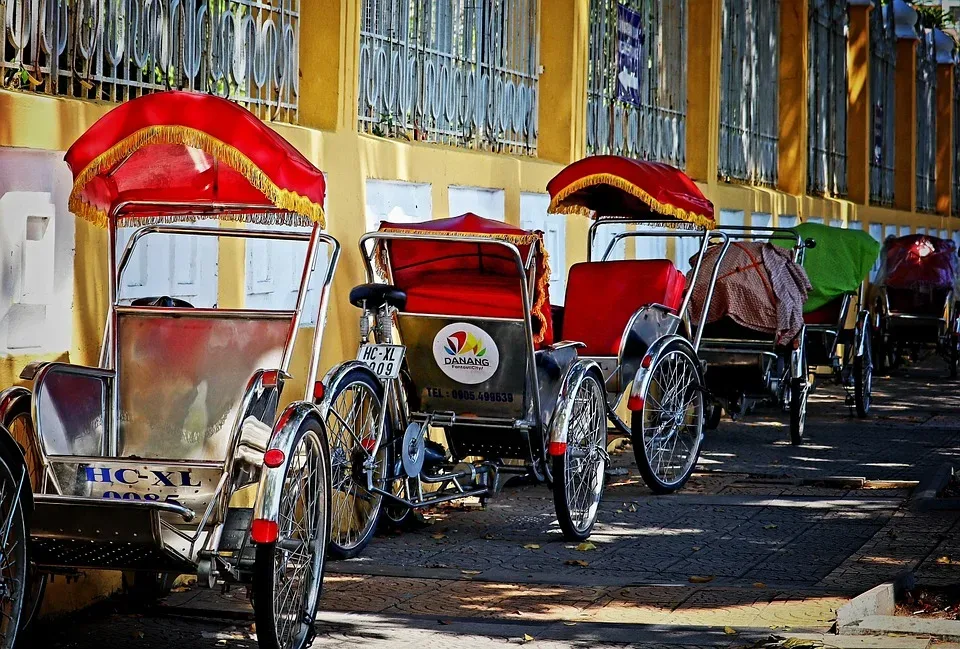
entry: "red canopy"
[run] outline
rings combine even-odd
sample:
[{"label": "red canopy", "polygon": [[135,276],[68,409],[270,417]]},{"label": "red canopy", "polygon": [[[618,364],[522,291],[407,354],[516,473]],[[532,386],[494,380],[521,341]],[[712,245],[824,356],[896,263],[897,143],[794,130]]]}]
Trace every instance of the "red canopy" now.
[{"label": "red canopy", "polygon": [[[100,119],[71,146],[65,158],[75,177],[69,208],[79,216],[104,227],[116,206],[127,201],[205,204],[221,203],[255,205],[243,213],[242,220],[289,223],[314,221],[323,225],[324,179],[322,173],[284,139],[241,106],[212,95],[178,91],[150,94],[121,104]],[[188,220],[204,209],[130,206],[117,216],[119,220],[147,221],[166,219],[179,212]]]},{"label": "red canopy", "polygon": [[678,169],[663,163],[635,160],[618,156],[603,155],[589,157],[570,164],[549,182],[547,188],[551,198],[549,212],[554,213],[577,213],[595,217],[644,218],[661,221],[664,217],[685,221],[702,228],[712,228],[716,225],[713,205],[701,192],[692,179]]},{"label": "red canopy", "polygon": [[395,240],[382,243],[389,255],[376,257],[381,269],[385,273],[388,264],[393,283],[407,292],[409,311],[456,315],[500,317],[522,317],[522,306],[517,298],[520,294],[519,277],[513,256],[500,245],[451,242],[448,237],[484,237],[517,244],[524,263],[534,246],[536,279],[531,311],[536,344],[552,342],[552,324],[548,293],[550,270],[541,232],[528,231],[512,225],[468,213],[460,216],[413,224],[381,223],[380,232],[401,232],[424,235],[442,235],[445,239],[429,240]]}]

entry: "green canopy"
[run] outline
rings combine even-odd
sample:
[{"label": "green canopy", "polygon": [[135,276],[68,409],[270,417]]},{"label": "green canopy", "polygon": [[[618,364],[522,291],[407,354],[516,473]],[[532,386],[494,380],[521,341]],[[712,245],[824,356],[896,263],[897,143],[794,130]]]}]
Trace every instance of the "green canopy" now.
[{"label": "green canopy", "polygon": [[[804,240],[811,238],[816,241],[816,247],[806,250],[803,266],[813,287],[804,306],[804,313],[814,311],[845,294],[856,292],[869,273],[879,255],[880,243],[867,233],[859,230],[844,229],[815,223],[801,223],[794,228]],[[771,242],[778,246],[790,248],[794,244],[790,241],[775,239]]]}]

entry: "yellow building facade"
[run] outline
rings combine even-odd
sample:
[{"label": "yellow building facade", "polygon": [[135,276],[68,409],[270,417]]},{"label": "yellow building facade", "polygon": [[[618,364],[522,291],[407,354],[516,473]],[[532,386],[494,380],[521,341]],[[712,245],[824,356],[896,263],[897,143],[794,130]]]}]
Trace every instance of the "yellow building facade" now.
[{"label": "yellow building facade", "polygon": [[[327,230],[343,244],[344,254],[335,281],[322,358],[324,369],[355,354],[357,311],[345,301],[349,288],[365,280],[356,244],[368,227],[366,213],[368,180],[398,181],[429,186],[433,218],[449,217],[450,190],[457,187],[489,188],[503,191],[505,220],[520,224],[522,194],[543,194],[547,183],[564,165],[587,155],[587,98],[590,21],[590,0],[539,0],[537,25],[539,29],[538,129],[536,156],[512,155],[364,134],[358,126],[362,0],[303,0],[300,21],[300,76],[298,124],[275,122],[270,125],[327,174]],[[892,209],[869,205],[867,185],[871,141],[868,52],[869,6],[849,6],[847,150],[849,189],[846,199],[807,195],[808,64],[806,43],[808,0],[780,0],[779,175],[774,188],[731,183],[718,180],[721,33],[722,0],[687,0],[686,169],[717,208],[741,212],[747,226],[758,213],[778,225],[785,216],[850,224],[894,226],[902,230],[957,231],[960,220],[950,216],[953,151],[953,65],[940,66],[944,96],[937,103],[937,213],[917,213],[914,200],[916,119],[912,119],[915,75],[899,64],[897,92],[904,106],[897,128],[897,141],[912,144],[898,147],[896,166],[897,204]],[[70,343],[65,350],[37,353],[8,350],[0,359],[0,385],[17,384],[20,370],[33,359],[65,358],[74,363],[97,364],[107,296],[105,233],[78,219],[74,231],[69,311]],[[112,106],[109,102],[64,97],[18,89],[0,89],[0,149],[61,153]],[[72,609],[118,587],[118,578],[83,574],[69,585],[59,578],[48,591],[47,611]],[[232,241],[220,243],[218,293],[222,302],[243,302],[246,267],[243,243]],[[585,259],[588,222],[580,217],[565,217],[565,266]],[[910,61],[915,43],[902,41],[900,61]],[[295,381],[292,392],[303,390]]]}]

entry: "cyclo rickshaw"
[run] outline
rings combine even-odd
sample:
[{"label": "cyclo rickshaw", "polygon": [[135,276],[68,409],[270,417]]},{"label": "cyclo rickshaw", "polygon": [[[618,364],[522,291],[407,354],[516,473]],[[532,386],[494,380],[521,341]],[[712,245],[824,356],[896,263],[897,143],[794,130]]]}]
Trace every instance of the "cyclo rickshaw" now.
[{"label": "cyclo rickshaw", "polygon": [[[873,368],[871,334],[872,324],[866,298],[866,281],[879,253],[880,245],[872,236],[860,230],[846,229],[814,223],[801,223],[793,228],[803,239],[816,241],[816,247],[805,251],[803,265],[812,286],[803,307],[806,352],[811,378],[816,379],[824,372],[847,392],[847,404],[853,406],[858,417],[866,417],[871,407]],[[773,240],[774,245],[783,245],[781,240]]]},{"label": "cyclo rickshaw", "polygon": [[[643,442],[637,456],[657,492],[679,489],[695,467],[702,431],[702,372],[684,318],[688,300],[681,300],[685,278],[667,261],[586,263],[571,268],[564,328],[575,334],[555,332],[548,291],[550,273],[541,233],[467,214],[410,226],[386,223],[360,240],[369,282],[352,290],[350,301],[361,310],[358,362],[374,367],[385,381],[387,410],[366,413],[362,430],[329,431],[335,489],[346,495],[343,512],[335,515],[331,546],[339,556],[356,556],[370,540],[380,515],[399,525],[417,509],[471,496],[485,498],[499,489],[505,476],[519,473],[552,486],[559,526],[567,539],[587,539],[596,521],[607,463],[606,420],[630,382],[635,437]],[[662,234],[697,237],[705,246],[714,208],[682,172],[664,165],[602,155],[573,164],[550,182],[551,212],[594,213],[602,220],[688,224],[694,231],[664,229]],[[444,430],[442,442],[429,435],[431,428]],[[597,167],[610,170],[601,176],[590,172]],[[390,423],[379,429],[378,418]]]},{"label": "cyclo rickshaw", "polygon": [[[134,586],[161,591],[174,575],[193,572],[204,586],[230,581],[251,587],[259,645],[271,649],[301,649],[310,643],[322,581],[330,521],[330,473],[324,413],[314,404],[319,353],[330,285],[339,254],[338,242],[323,232],[324,176],[293,147],[244,108],[214,96],[167,91],[124,102],[95,123],[65,154],[74,179],[69,208],[78,216],[108,230],[107,278],[108,311],[98,367],[55,362],[30,364],[21,375],[31,388],[14,387],[0,395],[0,416],[24,450],[36,506],[30,524],[33,600],[26,605],[36,611],[45,575],[88,569],[131,571]],[[280,241],[306,248],[299,284],[293,304],[275,308],[234,308],[230,305],[196,306],[169,294],[126,299],[122,294],[134,255],[160,237],[193,237],[212,241]],[[289,382],[308,293],[322,247],[329,253],[315,314],[317,326],[305,364],[306,395],[278,412],[285,383]],[[260,226],[260,230],[175,225],[200,219],[232,220]],[[118,258],[119,228],[140,225]],[[310,225],[308,232],[280,226]]]},{"label": "cyclo rickshaw", "polygon": [[[724,255],[719,245],[711,246],[698,256],[698,263],[705,263],[721,273],[715,287],[699,286],[694,282],[694,300],[698,305],[709,288],[716,291],[710,308],[703,311],[705,323],[701,354],[707,366],[705,386],[713,403],[707,421],[708,428],[716,428],[724,411],[736,417],[746,413],[759,401],[773,401],[788,412],[791,443],[801,444],[804,432],[809,384],[802,306],[810,286],[802,267],[804,251],[817,245],[814,240],[803,240],[795,229],[733,226],[724,226],[723,230],[733,242]],[[771,244],[769,240],[783,240],[789,243],[790,251]],[[763,238],[767,241],[747,241],[753,238]]]},{"label": "cyclo rickshaw", "polygon": [[876,294],[874,306],[875,325],[874,338],[874,357],[879,371],[884,372],[899,367],[908,353],[915,357],[923,351],[932,349],[947,362],[951,379],[956,377],[960,366],[960,310],[955,289],[958,278],[957,248],[955,242],[928,235],[910,235],[898,238],[890,237],[885,241],[881,254],[881,264],[875,284]]},{"label": "cyclo rickshaw", "polygon": [[[702,252],[712,240],[718,241],[721,255],[727,250],[727,235],[717,231],[713,205],[685,173],[669,165],[614,156],[593,156],[569,165],[548,183],[551,213],[584,215],[594,220],[588,232],[587,261],[573,265],[569,273],[559,337],[578,342],[580,356],[597,364],[603,375],[606,413],[616,428],[631,439],[637,464],[646,485],[657,494],[670,493],[683,487],[696,467],[703,438],[705,378],[700,352],[704,326],[691,326],[692,294],[688,289],[700,280],[707,289],[702,305],[704,315],[709,307],[718,270],[707,271],[697,258],[688,278],[668,259],[609,260],[611,253],[620,240],[666,237],[697,242]],[[600,226],[644,226],[614,235],[599,261],[592,259],[594,240]],[[628,394],[629,425],[617,414],[624,396]]]}]

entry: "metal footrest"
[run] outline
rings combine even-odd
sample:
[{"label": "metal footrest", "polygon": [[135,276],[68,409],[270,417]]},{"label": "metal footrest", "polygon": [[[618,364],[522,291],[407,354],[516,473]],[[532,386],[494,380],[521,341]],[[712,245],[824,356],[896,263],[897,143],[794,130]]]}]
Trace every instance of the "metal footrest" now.
[{"label": "metal footrest", "polygon": [[192,572],[196,567],[190,560],[163,542],[160,517],[162,512],[182,512],[166,503],[131,502],[37,495],[31,525],[32,559],[39,566],[47,568],[79,568],[176,572]]}]

